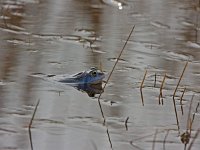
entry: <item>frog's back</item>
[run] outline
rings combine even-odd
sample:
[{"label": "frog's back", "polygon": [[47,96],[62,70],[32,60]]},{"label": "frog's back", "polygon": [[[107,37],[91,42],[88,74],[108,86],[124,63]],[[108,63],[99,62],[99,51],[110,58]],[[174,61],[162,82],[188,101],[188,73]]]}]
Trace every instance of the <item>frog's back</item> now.
[{"label": "frog's back", "polygon": [[66,74],[58,75],[47,75],[41,74],[38,76],[36,77],[39,77],[45,80],[59,82],[59,83],[70,84],[91,84],[95,83],[94,84],[102,82],[103,78],[105,77],[104,73],[99,70],[95,68],[91,68],[91,69],[87,71],[83,71],[73,75]]}]

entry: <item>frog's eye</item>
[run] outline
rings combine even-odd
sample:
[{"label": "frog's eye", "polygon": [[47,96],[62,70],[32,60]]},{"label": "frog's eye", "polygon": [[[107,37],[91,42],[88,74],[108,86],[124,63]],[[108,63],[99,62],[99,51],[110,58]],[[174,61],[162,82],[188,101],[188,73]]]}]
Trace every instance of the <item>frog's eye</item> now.
[{"label": "frog's eye", "polygon": [[92,71],[91,74],[92,76],[96,77],[97,73],[96,71]]}]

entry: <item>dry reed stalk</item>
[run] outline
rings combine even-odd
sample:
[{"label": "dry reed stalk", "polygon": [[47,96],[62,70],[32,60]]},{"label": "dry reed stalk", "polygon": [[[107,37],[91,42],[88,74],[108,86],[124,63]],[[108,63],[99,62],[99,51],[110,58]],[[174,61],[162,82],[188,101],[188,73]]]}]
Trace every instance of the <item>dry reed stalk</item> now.
[{"label": "dry reed stalk", "polygon": [[91,49],[93,53],[94,51],[92,47],[92,45],[94,41],[92,42],[93,41],[88,41],[90,45],[90,49]]},{"label": "dry reed stalk", "polygon": [[112,143],[108,129],[107,127],[107,132],[106,130],[109,141],[111,149],[113,149]]},{"label": "dry reed stalk", "polygon": [[37,108],[39,104],[40,100],[39,99],[36,105],[31,119],[28,127],[29,127],[29,130],[32,126],[32,124],[37,110]]},{"label": "dry reed stalk", "polygon": [[37,108],[39,104],[40,100],[39,99],[36,105],[31,119],[28,127],[29,135],[30,142],[31,146],[31,150],[33,150],[32,136],[31,131],[32,124],[37,110]]},{"label": "dry reed stalk", "polygon": [[190,133],[191,135],[191,131],[192,125],[193,123],[195,118],[195,114],[198,112],[199,102],[198,103],[196,107],[195,112],[193,114],[192,119],[190,123]]},{"label": "dry reed stalk", "polygon": [[159,100],[159,106],[160,104],[160,97],[162,101],[162,106],[163,104],[163,95],[162,91],[166,77],[166,72],[165,74],[162,81],[160,89]]},{"label": "dry reed stalk", "polygon": [[157,131],[155,131],[153,140],[152,149],[153,150],[155,149],[155,144],[156,138],[158,131],[158,129],[155,130]]},{"label": "dry reed stalk", "polygon": [[[187,146],[188,142],[189,143],[191,136],[191,129],[192,127],[190,115],[191,113],[192,105],[194,97],[194,94],[193,94],[191,99],[188,113],[187,123],[186,132],[184,132],[181,136],[181,142],[184,143],[184,150],[186,150]],[[189,129],[189,133],[188,131]]]},{"label": "dry reed stalk", "polygon": [[182,78],[188,64],[188,60],[185,65],[181,75],[178,82],[174,92],[173,95],[173,102],[174,108],[176,119],[178,130],[179,134],[180,133],[180,129],[178,117],[176,106],[175,99],[175,95],[177,91],[177,90]]},{"label": "dry reed stalk", "polygon": [[143,107],[144,105],[144,101],[143,94],[142,90],[144,82],[145,79],[147,74],[147,70],[146,70],[142,81],[140,86],[140,90],[142,103]]},{"label": "dry reed stalk", "polygon": [[182,115],[184,114],[183,110],[183,106],[182,102],[184,94],[185,94],[186,88],[187,87],[185,87],[182,94],[180,98],[180,102]]},{"label": "dry reed stalk", "polygon": [[187,121],[187,132],[189,129],[190,132],[189,133],[191,134],[191,127],[192,129],[191,124],[191,118],[190,118],[192,106],[193,100],[195,95],[193,94],[191,99],[189,109]]},{"label": "dry reed stalk", "polygon": [[193,139],[188,147],[188,149],[186,150],[190,150],[192,147],[194,143],[194,142],[198,136],[200,131],[200,127],[196,132]]},{"label": "dry reed stalk", "polygon": [[167,132],[164,138],[163,145],[163,150],[165,150],[165,146],[166,140],[168,136],[169,132],[169,130],[167,130]]},{"label": "dry reed stalk", "polygon": [[157,76],[155,72],[155,74],[154,85],[155,88],[156,86],[156,80]]},{"label": "dry reed stalk", "polygon": [[[122,54],[122,53],[124,50],[130,38],[133,31],[134,31],[135,25],[132,27],[132,29],[123,47],[121,51],[120,50],[120,54],[119,54],[115,63],[106,81],[102,89],[104,91],[105,88],[107,84],[110,79],[113,72]],[[102,116],[104,120],[103,122],[104,126],[106,121],[105,118],[104,114],[101,104],[100,99],[103,92],[101,93],[100,94],[98,98],[98,102],[101,113]],[[111,149],[113,149],[112,146],[113,148],[112,144],[109,132],[108,133],[108,129],[107,128],[107,133]]]},{"label": "dry reed stalk", "polygon": [[[105,88],[108,82],[109,81],[114,70],[122,54],[122,53],[124,50],[130,38],[133,31],[134,31],[135,25],[132,27],[132,29],[124,45],[119,54],[119,56],[118,56],[116,61],[107,79],[103,87],[103,91],[104,91]],[[105,118],[101,104],[100,99],[103,92],[102,91],[102,94],[101,92],[98,98],[98,102],[101,113],[102,116],[104,120],[104,125],[105,123]]]},{"label": "dry reed stalk", "polygon": [[129,118],[128,116],[125,121],[126,132],[128,130],[128,126],[127,125]]}]

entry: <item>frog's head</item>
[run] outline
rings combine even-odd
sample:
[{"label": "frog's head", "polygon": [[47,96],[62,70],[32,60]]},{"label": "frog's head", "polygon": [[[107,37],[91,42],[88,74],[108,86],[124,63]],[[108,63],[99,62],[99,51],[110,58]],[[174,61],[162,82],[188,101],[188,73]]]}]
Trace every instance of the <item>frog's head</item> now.
[{"label": "frog's head", "polygon": [[90,70],[84,72],[81,78],[82,78],[82,81],[87,84],[94,84],[101,83],[103,79],[104,77],[105,79],[105,74],[96,68],[92,67],[91,69],[90,67]]}]

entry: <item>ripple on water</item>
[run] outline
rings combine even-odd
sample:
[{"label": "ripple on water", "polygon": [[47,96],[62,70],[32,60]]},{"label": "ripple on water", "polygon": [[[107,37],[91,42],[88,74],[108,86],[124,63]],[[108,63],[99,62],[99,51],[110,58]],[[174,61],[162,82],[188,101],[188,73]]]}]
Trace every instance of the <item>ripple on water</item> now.
[{"label": "ripple on water", "polygon": [[9,134],[7,133],[13,134],[18,133],[16,130],[12,129],[11,130],[8,126],[6,127],[0,127],[0,134]]},{"label": "ripple on water", "polygon": [[126,68],[121,68],[115,70],[118,72],[128,72],[129,70],[129,69],[125,67]]},{"label": "ripple on water", "polygon": [[0,80],[0,86],[4,86],[9,85],[15,82],[13,81],[6,81]]},{"label": "ripple on water", "polygon": [[126,118],[114,117],[107,117],[106,120],[107,125],[111,127],[112,128],[116,128],[117,129],[122,128],[120,129],[125,129],[125,121],[127,117]]},{"label": "ripple on water", "polygon": [[162,47],[162,45],[151,41],[135,41],[136,44],[138,44],[138,46],[143,46],[144,44],[144,47],[152,49],[153,47],[154,49],[157,48],[158,49]]},{"label": "ripple on water", "polygon": [[135,13],[131,13],[130,16],[135,17],[142,17],[143,15],[137,12],[133,12]]},{"label": "ripple on water", "polygon": [[12,108],[8,109],[7,107],[7,109],[5,108],[1,110],[5,113],[3,114],[11,115],[17,117],[28,117],[30,114],[31,112],[32,114],[33,108],[29,107],[28,108],[24,107],[25,108]]},{"label": "ripple on water", "polygon": [[49,64],[54,65],[61,65],[63,63],[56,61],[48,61]]},{"label": "ripple on water", "polygon": [[94,43],[97,42],[101,41],[101,38],[95,35],[95,32],[91,30],[83,29],[76,29],[75,32],[75,34],[71,35],[54,34],[34,34],[33,37],[43,39],[49,41],[54,41],[56,40],[62,42],[68,42],[73,43],[80,44],[88,48],[90,48],[94,51],[92,52],[101,53],[106,53],[103,51],[98,50],[99,47],[100,46]]},{"label": "ripple on water", "polygon": [[[80,128],[84,128],[85,125],[85,127],[87,126],[91,126],[97,128],[98,126],[98,129],[101,128],[103,129],[104,127],[102,126],[103,120],[103,118],[97,118],[89,116],[71,116],[67,118],[69,122]],[[125,127],[124,123],[126,118],[112,117],[107,117],[106,120],[106,124],[111,127],[113,128],[117,128],[117,129],[121,128],[124,129]]]},{"label": "ripple on water", "polygon": [[[121,63],[127,63],[129,62],[124,59],[120,58],[118,62]],[[117,60],[117,58],[108,58],[109,61],[116,62]]]},{"label": "ripple on water", "polygon": [[2,86],[6,85],[6,83],[2,81],[0,81],[0,86]]},{"label": "ripple on water", "polygon": [[194,42],[188,41],[186,44],[188,47],[197,48],[199,49],[200,48],[200,44]]},{"label": "ripple on water", "polygon": [[35,119],[33,120],[40,124],[46,126],[46,124],[56,125],[56,126],[60,125],[63,126],[64,124],[64,122],[62,121],[55,120],[51,119],[39,118],[40,119]]},{"label": "ripple on water", "polygon": [[[118,106],[120,102],[107,99],[101,98],[101,104],[109,106]],[[98,96],[95,98],[98,99]],[[110,95],[112,94],[107,94]]]},{"label": "ripple on water", "polygon": [[36,4],[40,3],[40,0],[19,0],[23,3],[31,3]]},{"label": "ripple on water", "polygon": [[26,28],[22,28],[22,27],[10,24],[6,24],[6,27],[10,29],[17,30],[19,30],[24,31],[25,29]]},{"label": "ripple on water", "polygon": [[10,17],[2,15],[1,14],[0,19],[3,19],[4,21],[10,19]]},{"label": "ripple on water", "polygon": [[33,34],[33,37],[43,39],[49,40],[52,39],[59,39],[64,37],[60,34]]},{"label": "ripple on water", "polygon": [[193,58],[193,56],[184,54],[182,54],[170,51],[166,51],[168,52],[163,52],[165,55],[166,57],[167,55],[166,59],[175,60],[186,60],[186,61],[194,59]]},{"label": "ripple on water", "polygon": [[94,35],[95,33],[95,31],[91,29],[75,29],[75,32],[77,32],[77,34],[82,35],[89,36],[90,35]]},{"label": "ripple on water", "polygon": [[63,41],[64,40],[71,41],[78,41],[82,38],[80,36],[76,35],[65,35],[67,36],[62,36]]},{"label": "ripple on water", "polygon": [[194,24],[192,22],[186,21],[182,21],[181,24],[185,26],[192,27],[194,27]]},{"label": "ripple on water", "polygon": [[67,118],[67,122],[70,122],[66,124],[71,124],[73,127],[78,126],[76,127],[83,128],[88,126],[92,126],[96,128],[103,128],[102,124],[103,122],[103,118],[97,118],[90,116],[68,116]]},{"label": "ripple on water", "polygon": [[170,29],[170,26],[157,21],[154,21],[150,22],[150,24],[158,28],[169,29]]},{"label": "ripple on water", "polygon": [[4,5],[2,7],[3,10],[14,9],[23,9],[23,6],[21,2],[7,1],[6,1]]},{"label": "ripple on water", "polygon": [[121,10],[122,9],[123,9],[128,6],[127,4],[123,3],[118,0],[103,0],[101,1],[107,5],[114,7],[115,7]]},{"label": "ripple on water", "polygon": [[1,32],[2,31],[7,32],[20,35],[31,35],[31,33],[25,31],[25,29],[17,26],[11,25],[10,27],[12,28],[6,27],[8,28],[0,27]]},{"label": "ripple on water", "polygon": [[17,45],[25,45],[28,46],[33,45],[35,44],[31,42],[27,42],[19,39],[9,39],[5,41],[7,41],[7,42]]},{"label": "ripple on water", "polygon": [[90,48],[92,49],[92,52],[102,54],[106,53],[106,51],[100,50],[100,48],[94,45],[93,44]]}]

